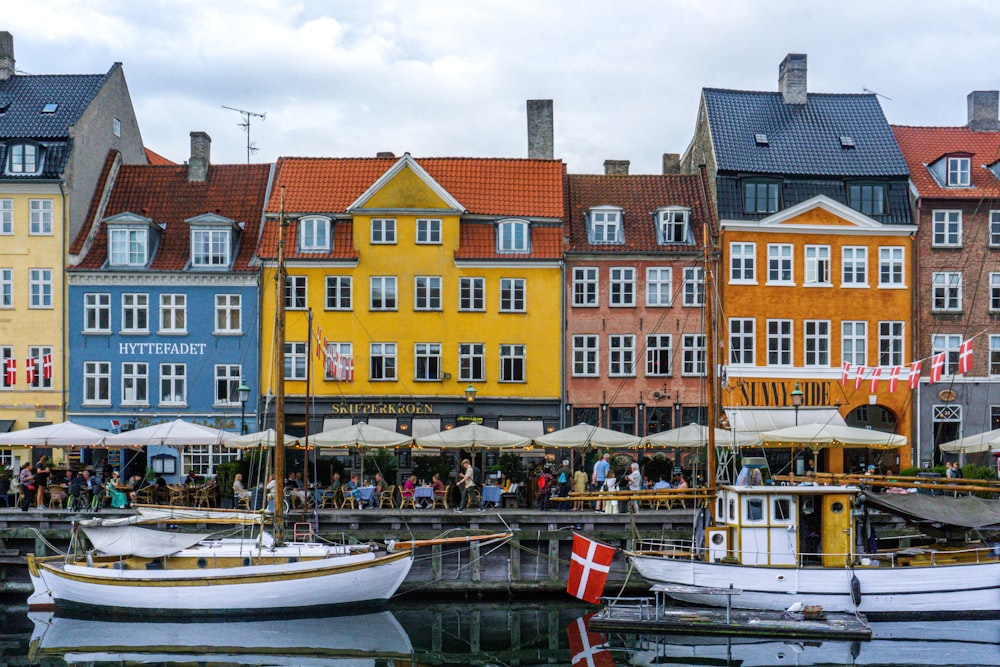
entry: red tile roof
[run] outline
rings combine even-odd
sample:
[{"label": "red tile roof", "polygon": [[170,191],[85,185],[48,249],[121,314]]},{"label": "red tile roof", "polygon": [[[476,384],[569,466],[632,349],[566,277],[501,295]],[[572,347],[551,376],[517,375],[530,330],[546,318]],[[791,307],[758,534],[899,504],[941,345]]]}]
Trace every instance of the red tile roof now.
[{"label": "red tile roof", "polygon": [[[965,127],[931,127],[891,126],[910,171],[910,177],[921,198],[979,199],[985,197],[996,198],[1000,193],[1000,181],[981,165],[990,165],[1000,160],[1000,132],[975,131]],[[971,153],[971,187],[964,188],[942,187],[931,175],[926,165],[933,163],[943,156],[951,153]]]},{"label": "red tile roof", "polygon": [[176,163],[157,153],[148,148],[143,147],[149,165],[158,165],[162,166],[167,165],[174,165]]},{"label": "red tile roof", "polygon": [[[570,174],[568,179],[569,216],[568,223],[568,251],[610,253],[693,251],[702,247],[704,223],[715,224],[700,175],[580,175]],[[615,206],[623,209],[624,231],[624,245],[589,244],[585,216],[590,208],[603,205]],[[690,219],[695,245],[658,245],[653,214],[660,208],[668,206],[687,207],[691,209]]]},{"label": "red tile roof", "polygon": [[[157,223],[165,226],[150,267],[154,271],[180,271],[187,266],[190,255],[190,232],[185,220],[206,213],[213,213],[245,224],[233,266],[233,271],[254,271],[250,264],[254,254],[271,165],[267,164],[248,165],[210,165],[206,180],[202,182],[188,182],[186,165],[125,165],[119,170],[102,217],[106,218],[120,213],[129,212],[150,218]],[[76,269],[101,269],[107,260],[107,232],[102,223],[92,246]],[[100,196],[112,159],[109,155],[95,198]],[[79,252],[88,231],[85,226],[72,246]],[[95,214],[92,204],[91,221]]]},{"label": "red tile roof", "polygon": [[517,253],[497,253],[495,231],[497,226],[492,223],[481,223],[465,221],[461,224],[459,249],[455,253],[455,258],[466,260],[490,259],[529,260],[542,260],[561,259],[563,252],[563,226],[559,224],[546,224],[536,223],[531,225],[531,254]]}]

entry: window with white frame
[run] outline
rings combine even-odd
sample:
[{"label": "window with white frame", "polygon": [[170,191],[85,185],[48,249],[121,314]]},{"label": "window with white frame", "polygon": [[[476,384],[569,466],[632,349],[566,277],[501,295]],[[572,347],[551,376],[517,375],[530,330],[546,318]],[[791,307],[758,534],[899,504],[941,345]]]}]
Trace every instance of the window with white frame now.
[{"label": "window with white frame", "polygon": [[442,244],[442,219],[434,219],[418,218],[416,221],[416,244]]},{"label": "window with white frame", "polygon": [[823,285],[830,285],[830,246],[825,246],[805,245],[805,283],[808,286]]},{"label": "window with white frame", "polygon": [[932,247],[960,247],[962,243],[962,212],[958,210],[934,210],[932,216]]},{"label": "window with white frame", "polygon": [[682,302],[684,307],[699,307],[704,305],[704,271],[702,267],[685,267],[683,270],[683,298]]},{"label": "window with white frame", "polygon": [[394,343],[370,343],[370,380],[375,381],[393,381],[397,379],[397,345]]},{"label": "window with white frame", "polygon": [[609,307],[631,307],[635,306],[635,269],[632,267],[611,267],[609,270]]},{"label": "window with white frame", "polygon": [[324,381],[353,381],[353,345],[349,342],[328,342],[326,346],[326,353],[324,357],[323,369]]},{"label": "window with white frame", "polygon": [[730,252],[730,283],[747,283],[751,284],[756,282],[755,263],[756,244],[744,242],[731,242],[729,246]]},{"label": "window with white frame", "polygon": [[182,475],[191,472],[200,476],[212,474],[220,464],[236,461],[239,457],[239,450],[223,445],[192,445],[182,449]]},{"label": "window with white frame", "polygon": [[302,252],[320,252],[329,251],[331,247],[331,226],[329,218],[319,217],[306,217],[299,220],[299,247]]},{"label": "window with white frame", "polygon": [[474,381],[485,382],[485,344],[481,343],[459,343],[459,381],[464,382],[468,381],[470,382]]},{"label": "window with white frame", "polygon": [[526,253],[530,251],[530,227],[527,221],[521,220],[503,220],[497,223],[497,253]]},{"label": "window with white frame", "polygon": [[690,212],[687,208],[669,208],[659,211],[658,240],[661,245],[668,244],[688,244],[693,243],[693,238],[690,232],[689,222]]},{"label": "window with white frame", "polygon": [[947,160],[947,187],[968,187],[970,184],[970,171],[971,159],[968,157],[949,157]]},{"label": "window with white frame", "polygon": [[110,393],[111,373],[111,363],[106,361],[89,361],[83,363],[83,395],[82,404],[87,405],[110,405],[111,401]]},{"label": "window with white frame", "polygon": [[397,278],[394,276],[370,276],[370,311],[393,311],[397,309]]},{"label": "window with white frame", "polygon": [[522,278],[502,278],[500,281],[500,312],[525,312],[526,308],[525,303],[526,281]]},{"label": "window with white frame", "polygon": [[221,407],[232,407],[241,405],[238,388],[242,381],[242,367],[238,364],[220,364],[214,366],[214,405]]},{"label": "window with white frame", "polygon": [[650,377],[664,377],[672,374],[672,357],[673,351],[671,334],[647,334],[646,339],[646,361],[645,376]]},{"label": "window with white frame", "polygon": [[110,228],[108,232],[109,241],[108,260],[110,266],[145,266],[147,261],[148,229]]},{"label": "window with white frame", "polygon": [[825,367],[830,365],[830,322],[825,320],[805,320],[803,325],[804,365],[812,367]]},{"label": "window with white frame", "polygon": [[14,288],[13,279],[13,268],[0,268],[0,308],[13,308],[13,292]]},{"label": "window with white frame", "polygon": [[50,199],[31,199],[29,202],[29,235],[53,235],[53,201]]},{"label": "window with white frame", "polygon": [[191,234],[191,263],[193,267],[207,268],[216,267],[228,267],[230,263],[231,240],[231,229],[192,229]]},{"label": "window with white frame", "polygon": [[371,221],[371,244],[396,244],[396,220],[387,218],[373,218]]},{"label": "window with white frame", "polygon": [[682,376],[702,376],[706,375],[706,337],[702,334],[685,334],[682,338]]},{"label": "window with white frame", "polygon": [[904,248],[899,246],[879,247],[879,287],[900,287],[904,285]]},{"label": "window with white frame", "polygon": [[499,350],[500,373],[499,382],[515,382],[522,383],[526,381],[526,346],[522,344],[501,344]]},{"label": "window with white frame", "polygon": [[621,211],[617,209],[591,209],[589,213],[589,220],[588,239],[591,244],[618,244],[624,242],[621,226]]},{"label": "window with white frame", "polygon": [[854,367],[867,365],[867,321],[854,321],[844,320],[842,324],[842,361],[849,363]]},{"label": "window with white frame", "polygon": [[481,277],[461,277],[459,280],[459,311],[465,311],[480,312],[485,311],[485,278]]},{"label": "window with white frame", "polygon": [[962,311],[962,272],[932,272],[932,312],[951,312]]},{"label": "window with white frame", "polygon": [[729,336],[730,364],[737,365],[751,366],[755,364],[755,318],[729,318]]},{"label": "window with white frame", "polygon": [[143,362],[126,362],[121,364],[121,405],[148,405],[148,364]]},{"label": "window with white frame", "polygon": [[28,384],[32,388],[50,389],[53,385],[53,370],[52,347],[48,346],[30,346],[28,349],[28,355],[34,362],[35,371],[33,380]]},{"label": "window with white frame", "polygon": [[214,333],[219,334],[236,334],[241,333],[242,329],[241,316],[241,294],[216,294],[214,299],[215,305],[215,328]]},{"label": "window with white frame", "polygon": [[161,294],[159,298],[160,306],[160,333],[178,334],[182,334],[186,333],[186,294]]},{"label": "window with white frame", "polygon": [[867,287],[868,280],[867,273],[867,247],[863,246],[846,246],[842,248],[842,286],[849,287]]},{"label": "window with white frame", "polygon": [[584,335],[573,335],[572,340],[572,374],[576,377],[599,377],[599,336],[590,334]]},{"label": "window with white frame", "polygon": [[992,312],[1000,312],[1000,273],[990,273],[990,295],[989,310]]},{"label": "window with white frame", "polygon": [[112,129],[114,136],[119,137],[121,136],[121,122],[119,118],[115,117],[112,120]]},{"label": "window with white frame", "polygon": [[669,267],[647,267],[646,272],[646,306],[651,307],[668,307],[672,305],[672,269]]},{"label": "window with white frame", "polygon": [[793,320],[767,320],[767,362],[769,366],[792,366]]},{"label": "window with white frame", "polygon": [[989,247],[996,248],[1000,247],[1000,210],[990,210]]},{"label": "window with white frame", "polygon": [[932,350],[932,355],[945,354],[945,364],[942,371],[943,375],[953,375],[957,373],[959,358],[959,349],[963,339],[962,334],[933,334],[931,338]]},{"label": "window with white frame", "polygon": [[609,335],[609,377],[631,377],[635,375],[635,335]]},{"label": "window with white frame", "polygon": [[439,381],[441,378],[441,343],[415,343],[414,348],[414,381]]},{"label": "window with white frame", "polygon": [[29,308],[53,308],[53,271],[50,269],[29,269]]},{"label": "window with white frame", "polygon": [[878,325],[879,329],[879,356],[878,365],[883,366],[902,366],[904,362],[904,343],[905,321],[880,321]]},{"label": "window with white frame", "polygon": [[0,198],[0,235],[13,235],[13,199]]},{"label": "window with white frame", "polygon": [[1000,376],[1000,335],[989,335],[989,374],[992,376]]},{"label": "window with white frame", "polygon": [[286,310],[306,310],[308,306],[308,277],[303,275],[286,275],[284,294]]},{"label": "window with white frame", "polygon": [[945,429],[944,424],[961,424],[963,416],[962,404],[951,403],[947,404],[933,405],[932,410],[933,432],[938,433]]},{"label": "window with white frame", "polygon": [[768,283],[772,284],[779,283],[790,284],[793,280],[793,246],[790,244],[768,244]]},{"label": "window with white frame", "polygon": [[284,376],[286,380],[305,380],[307,376],[307,342],[286,342],[284,345],[285,350],[284,357]]},{"label": "window with white frame", "polygon": [[336,275],[328,275],[326,278],[326,310],[331,310],[348,311],[352,310],[352,296],[353,280],[352,276]]},{"label": "window with white frame", "polygon": [[107,293],[84,293],[84,333],[109,333],[111,329],[111,295]]},{"label": "window with white frame", "polygon": [[573,278],[573,307],[596,307],[598,304],[598,286],[599,288],[598,268],[594,267],[575,267],[572,274]]},{"label": "window with white frame", "polygon": [[165,363],[159,365],[160,381],[160,405],[171,406],[181,406],[186,405],[186,365],[178,363]]},{"label": "window with white frame", "polygon": [[414,284],[415,293],[414,296],[414,310],[429,310],[438,311],[442,309],[442,301],[441,297],[442,285],[442,280],[441,276],[416,276]]},{"label": "window with white frame", "polygon": [[149,305],[148,294],[142,293],[124,293],[122,297],[122,332],[132,334],[149,333]]},{"label": "window with white frame", "polygon": [[8,345],[0,345],[0,388],[7,389],[13,388],[15,382],[8,382],[8,376],[6,372],[6,364],[8,360],[13,358],[13,347]]},{"label": "window with white frame", "polygon": [[12,174],[34,174],[38,172],[39,166],[39,150],[37,144],[19,143],[11,146],[9,150],[8,172]]}]

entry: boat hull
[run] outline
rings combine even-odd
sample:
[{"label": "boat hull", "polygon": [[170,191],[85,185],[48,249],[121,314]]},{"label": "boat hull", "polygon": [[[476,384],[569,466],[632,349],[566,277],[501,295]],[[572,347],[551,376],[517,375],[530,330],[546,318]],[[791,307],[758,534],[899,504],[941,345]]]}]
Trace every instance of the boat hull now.
[{"label": "boat hull", "polygon": [[[731,597],[733,608],[772,610],[784,610],[797,601],[807,605],[819,605],[826,611],[851,613],[857,611],[869,616],[918,617],[929,615],[961,617],[1000,616],[1000,561],[915,567],[871,567],[847,568],[750,566],[724,563],[711,563],[630,552],[626,556],[644,578],[654,584],[676,584],[707,588],[734,588],[743,591]],[[669,593],[670,597],[693,604],[711,606],[726,606],[728,596],[686,592]],[[857,577],[860,587],[860,603],[855,606],[852,596],[852,575]]]},{"label": "boat hull", "polygon": [[363,553],[274,565],[253,565],[242,567],[140,571],[122,570],[29,559],[29,570],[36,591],[28,603],[35,608],[53,607],[135,615],[181,615],[269,614],[345,605],[376,604],[390,599],[407,575],[412,564],[412,552],[381,555]]}]

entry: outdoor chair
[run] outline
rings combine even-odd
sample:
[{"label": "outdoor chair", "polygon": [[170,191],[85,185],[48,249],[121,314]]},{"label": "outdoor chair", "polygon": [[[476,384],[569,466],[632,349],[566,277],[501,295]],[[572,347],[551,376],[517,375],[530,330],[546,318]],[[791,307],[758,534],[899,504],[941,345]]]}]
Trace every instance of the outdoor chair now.
[{"label": "outdoor chair", "polygon": [[381,493],[378,499],[378,504],[379,508],[395,508],[396,506],[395,501],[396,485],[392,485],[386,490]]},{"label": "outdoor chair", "polygon": [[399,507],[402,509],[408,507],[416,510],[415,499],[415,493],[412,489],[407,496],[407,491],[401,491],[400,503]]},{"label": "outdoor chair", "polygon": [[341,491],[343,500],[340,506],[341,508],[345,508],[349,507],[352,509],[358,509],[359,503],[357,499],[354,494],[348,491]]},{"label": "outdoor chair", "polygon": [[333,508],[335,509],[340,507],[342,503],[342,492],[339,488],[333,492],[327,492],[322,495],[321,503],[320,505],[321,509],[329,508]]},{"label": "outdoor chair", "polygon": [[66,490],[61,485],[49,485],[47,489],[49,496],[48,507],[62,509],[68,497]]},{"label": "outdoor chair", "polygon": [[168,485],[169,493],[169,505],[174,506],[184,506],[188,504],[187,496],[188,497],[187,488],[183,485]]},{"label": "outdoor chair", "polygon": [[154,491],[155,487],[151,485],[146,486],[141,488],[136,492],[135,501],[138,504],[152,504],[154,499]]},{"label": "outdoor chair", "polygon": [[240,509],[248,511],[251,511],[251,494],[245,494],[247,495],[237,496],[236,499],[236,509]]},{"label": "outdoor chair", "polygon": [[447,510],[449,506],[448,501],[453,489],[453,485],[448,485],[442,495],[435,494],[431,508],[441,507]]},{"label": "outdoor chair", "polygon": [[213,481],[196,490],[194,494],[194,506],[197,508],[206,507],[210,508],[214,506],[216,499],[216,492],[217,486]]}]

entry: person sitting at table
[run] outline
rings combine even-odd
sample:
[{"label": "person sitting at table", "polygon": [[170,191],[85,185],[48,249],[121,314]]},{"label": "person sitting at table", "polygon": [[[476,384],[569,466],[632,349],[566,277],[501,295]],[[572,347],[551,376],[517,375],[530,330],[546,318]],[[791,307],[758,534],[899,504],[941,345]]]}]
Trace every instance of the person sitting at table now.
[{"label": "person sitting at table", "polygon": [[417,483],[417,476],[411,474],[404,483],[401,492],[402,501],[408,499],[413,500]]},{"label": "person sitting at table", "polygon": [[165,504],[169,503],[169,498],[170,492],[166,481],[161,475],[157,475],[154,482],[153,500],[154,504]]},{"label": "person sitting at table", "polygon": [[344,487],[345,496],[348,494],[352,495],[359,508],[361,505],[361,493],[359,487],[359,478],[357,473],[352,474],[350,479]]},{"label": "person sitting at table", "polygon": [[[74,502],[79,501],[76,506],[85,506],[84,500],[86,491],[86,483],[82,473],[73,478],[68,488],[68,493],[74,500]],[[66,506],[70,507],[69,502]]]},{"label": "person sitting at table", "polygon": [[679,474],[674,476],[674,482],[671,488],[680,489],[685,489],[690,488],[686,480],[682,474]]},{"label": "person sitting at table", "polygon": [[128,497],[123,490],[119,474],[116,470],[113,470],[111,476],[104,485],[104,491],[110,498],[112,508],[123,508],[127,506],[129,502]]},{"label": "person sitting at table", "polygon": [[199,482],[198,478],[194,470],[190,470],[185,478],[182,483],[190,486],[197,485]]},{"label": "person sitting at table", "polygon": [[372,505],[376,507],[381,507],[382,494],[389,492],[390,486],[380,473],[375,473],[374,484],[375,488],[372,497]]},{"label": "person sitting at table", "polygon": [[233,487],[234,496],[236,499],[238,505],[238,501],[245,498],[249,498],[251,494],[249,490],[245,489],[243,482],[243,477],[242,473],[237,473],[234,478]]},{"label": "person sitting at table", "polygon": [[447,488],[440,478],[440,474],[434,473],[432,480],[433,494],[435,500],[442,499],[446,500]]},{"label": "person sitting at table", "polygon": [[660,475],[659,480],[652,486],[653,490],[669,489],[671,486],[669,482],[667,482],[664,475]]}]

